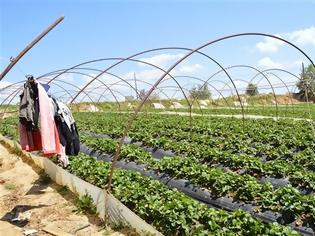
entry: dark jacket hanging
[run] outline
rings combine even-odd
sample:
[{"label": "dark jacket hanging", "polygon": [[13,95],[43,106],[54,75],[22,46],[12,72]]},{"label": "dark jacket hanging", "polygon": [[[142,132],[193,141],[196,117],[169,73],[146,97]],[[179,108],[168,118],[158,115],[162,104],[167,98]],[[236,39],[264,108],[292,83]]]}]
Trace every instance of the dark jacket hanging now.
[{"label": "dark jacket hanging", "polygon": [[58,104],[60,102],[57,102],[53,97],[54,104],[56,107],[57,111],[55,114],[55,121],[57,128],[59,136],[60,142],[65,148],[66,150],[66,155],[78,155],[78,154],[80,150],[80,144],[78,131],[75,122],[71,123],[69,128],[64,116],[67,116],[68,113],[63,112]]},{"label": "dark jacket hanging", "polygon": [[21,124],[25,126],[27,130],[34,130],[38,129],[39,107],[38,91],[37,84],[28,80],[24,85],[24,89],[21,95],[20,96],[19,119]]}]

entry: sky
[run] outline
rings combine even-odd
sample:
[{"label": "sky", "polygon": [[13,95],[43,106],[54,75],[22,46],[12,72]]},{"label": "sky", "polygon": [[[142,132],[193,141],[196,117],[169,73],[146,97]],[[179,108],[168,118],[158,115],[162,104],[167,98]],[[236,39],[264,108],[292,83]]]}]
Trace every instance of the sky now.
[{"label": "sky", "polygon": [[[61,16],[65,17],[63,21],[28,52],[5,77],[0,83],[0,88],[25,79],[25,74],[32,74],[37,77],[55,70],[68,68],[86,61],[103,58],[124,58],[145,50],[162,47],[183,47],[193,49],[218,38],[233,34],[248,32],[258,32],[270,34],[286,39],[303,50],[315,62],[315,0],[298,0],[294,1],[284,0],[259,0],[255,1],[243,0],[215,1],[207,0],[129,0],[104,1],[98,0],[0,0],[0,71],[4,69],[10,61],[10,57],[16,57],[21,50],[54,21]],[[280,41],[260,36],[246,36],[225,40],[205,47],[201,51],[215,60],[224,68],[236,65],[248,65],[260,70],[271,69],[285,69],[298,76],[301,71],[301,63],[310,64],[306,57],[292,47]],[[187,90],[201,81],[186,76],[194,76],[204,81],[221,69],[218,65],[200,54],[193,54],[172,70],[171,75],[178,76],[178,82]],[[114,74],[131,82],[134,78],[144,81],[137,84],[139,88],[148,89],[164,72],[138,61],[129,61],[109,70]],[[187,54],[188,50],[162,50],[140,55],[134,59],[157,65],[165,70],[178,60]],[[240,91],[245,88],[246,81],[248,82],[257,74],[256,70],[246,67],[235,67],[227,71]],[[76,88],[63,83],[59,85],[74,93],[100,72],[90,70],[85,72],[89,75],[67,74],[59,77],[63,80],[75,84]],[[225,73],[220,73],[212,78],[211,88],[213,93],[233,94],[231,81]],[[110,75],[106,74],[100,77],[107,85],[116,84],[111,87],[120,98],[135,92],[125,83]],[[174,80],[167,80],[159,86],[168,96],[181,96]],[[269,82],[260,73],[253,81],[258,84],[262,92],[270,92]],[[274,73],[290,86],[295,84],[296,78],[281,71],[269,71]],[[109,60],[85,65],[95,69],[104,70],[118,60]],[[285,91],[281,81],[272,74],[267,75],[280,94]],[[100,82],[95,82],[88,87],[90,92],[99,92],[94,96],[99,98],[104,88]],[[0,100],[7,96],[8,91],[0,90]],[[109,89],[103,99],[113,99]],[[64,93],[60,89],[60,96]],[[51,85],[57,90],[57,86]]]}]

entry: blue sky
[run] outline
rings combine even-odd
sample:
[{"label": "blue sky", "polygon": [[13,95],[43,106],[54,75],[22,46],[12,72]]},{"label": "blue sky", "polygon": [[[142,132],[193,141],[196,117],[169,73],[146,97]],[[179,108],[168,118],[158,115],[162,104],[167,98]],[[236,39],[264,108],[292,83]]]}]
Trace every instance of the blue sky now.
[{"label": "blue sky", "polygon": [[[260,32],[278,35],[295,43],[300,47],[315,61],[315,1],[248,1],[202,1],[198,0],[170,1],[138,1],[62,0],[27,0],[1,0],[0,5],[0,71],[9,63],[10,56],[15,56],[38,34],[61,15],[65,16],[64,21],[51,32],[23,57],[2,82],[2,85],[22,80],[25,73],[37,76],[58,69],[66,68],[84,61],[100,58],[113,57],[126,57],[137,52],[152,48],[174,46],[194,48],[219,37],[235,33],[250,32]],[[307,60],[293,49],[278,42],[259,37],[245,37],[222,42],[202,50],[219,61],[225,67],[240,64],[247,64],[262,69],[278,67],[289,70],[295,74],[299,73],[302,60],[307,64]],[[205,79],[220,69],[215,64],[211,63],[200,56],[195,55],[175,69],[174,74],[179,75],[192,75]],[[111,71],[125,78],[132,78],[134,72],[142,79],[152,83],[157,80],[161,72],[134,62],[129,62]],[[159,64],[166,69],[174,62],[188,52],[176,50],[169,50],[144,55],[137,58]],[[248,80],[257,72],[246,69],[232,69],[231,74],[235,80],[240,79]],[[63,78],[82,86],[89,80],[80,76],[68,75]],[[108,62],[92,65],[99,69],[104,69],[111,64]],[[124,93],[129,91],[119,86],[115,89]],[[181,84],[196,83],[186,78]],[[289,82],[293,79],[280,74],[284,80]],[[227,80],[218,76],[218,80]],[[273,79],[274,84],[280,83]],[[112,82],[116,80],[106,78]],[[239,81],[239,87],[243,87]]]}]

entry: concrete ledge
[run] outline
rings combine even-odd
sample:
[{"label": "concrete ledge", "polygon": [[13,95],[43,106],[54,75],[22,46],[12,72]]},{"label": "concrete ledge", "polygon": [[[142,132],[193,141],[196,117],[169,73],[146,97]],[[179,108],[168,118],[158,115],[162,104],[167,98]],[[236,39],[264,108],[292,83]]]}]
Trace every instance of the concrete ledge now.
[{"label": "concrete ledge", "polygon": [[[99,217],[111,223],[117,225],[121,224],[130,226],[135,229],[139,234],[163,235],[155,229],[155,228],[143,220],[112,195],[107,193],[102,189],[91,184],[79,178],[63,169],[55,164],[47,158],[23,151],[21,149],[19,144],[0,135],[0,142],[8,148],[17,152],[26,163],[33,163],[37,166],[45,171],[50,177],[53,180],[60,185],[66,186],[73,192],[81,196],[87,194],[91,196],[97,209]],[[108,216],[105,215],[107,209]]]}]

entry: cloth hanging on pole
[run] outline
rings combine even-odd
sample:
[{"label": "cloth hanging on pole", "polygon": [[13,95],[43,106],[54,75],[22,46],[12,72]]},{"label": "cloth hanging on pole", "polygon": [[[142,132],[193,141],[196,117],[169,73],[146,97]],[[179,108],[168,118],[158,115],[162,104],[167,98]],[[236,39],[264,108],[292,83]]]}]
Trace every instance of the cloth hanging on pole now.
[{"label": "cloth hanging on pole", "polygon": [[38,82],[38,95],[39,99],[40,119],[40,128],[42,144],[42,150],[43,154],[49,156],[47,155],[59,154],[61,150],[60,147],[60,143],[58,133],[54,119],[53,108],[53,106],[49,97],[42,85]]},{"label": "cloth hanging on pole", "polygon": [[50,87],[49,85],[39,83],[30,76],[24,85],[24,90],[20,96],[19,131],[22,150],[29,151],[41,151],[44,156],[49,157],[57,155],[65,168],[69,164],[68,155],[78,155],[80,148],[79,136],[75,121],[69,108],[64,104],[55,100],[48,95],[47,92]]}]

